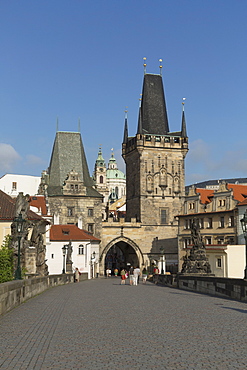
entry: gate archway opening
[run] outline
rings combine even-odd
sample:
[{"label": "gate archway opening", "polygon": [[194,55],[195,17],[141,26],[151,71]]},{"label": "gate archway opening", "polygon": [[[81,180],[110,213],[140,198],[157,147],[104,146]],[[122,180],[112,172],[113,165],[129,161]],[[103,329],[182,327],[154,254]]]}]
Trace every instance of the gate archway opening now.
[{"label": "gate archway opening", "polygon": [[128,271],[131,266],[137,266],[141,267],[142,261],[140,261],[140,257],[137,253],[134,247],[132,246],[127,242],[123,240],[119,240],[121,241],[116,241],[108,250],[105,256],[104,270],[105,272],[107,268],[111,269],[112,275],[115,268],[116,269],[117,268],[119,272],[123,268],[127,270]]}]

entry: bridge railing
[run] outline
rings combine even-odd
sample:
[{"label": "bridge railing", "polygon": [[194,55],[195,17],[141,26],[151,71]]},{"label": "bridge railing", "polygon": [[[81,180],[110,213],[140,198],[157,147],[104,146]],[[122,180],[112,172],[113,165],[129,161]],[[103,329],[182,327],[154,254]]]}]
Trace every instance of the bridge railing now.
[{"label": "bridge railing", "polygon": [[50,275],[43,277],[37,277],[21,280],[16,280],[0,284],[0,315],[5,313],[29,299],[51,287],[62,285],[74,282],[74,274],[62,274],[60,275]]}]

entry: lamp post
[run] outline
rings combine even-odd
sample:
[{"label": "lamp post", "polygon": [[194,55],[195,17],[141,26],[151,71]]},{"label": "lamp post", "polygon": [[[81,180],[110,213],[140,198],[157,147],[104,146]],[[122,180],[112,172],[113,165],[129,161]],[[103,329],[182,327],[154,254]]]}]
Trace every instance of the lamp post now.
[{"label": "lamp post", "polygon": [[245,240],[245,254],[246,260],[244,274],[244,279],[247,279],[247,211],[245,211],[244,217],[240,220],[244,236]]},{"label": "lamp post", "polygon": [[95,267],[96,255],[95,250],[91,255],[91,278],[94,278],[95,273],[94,269],[95,271]]},{"label": "lamp post", "polygon": [[18,254],[17,267],[15,271],[15,280],[19,280],[22,279],[21,274],[20,257],[21,253],[20,248],[22,234],[24,226],[25,219],[22,218],[22,214],[20,212],[18,216],[19,217],[15,217],[13,223],[15,224],[17,233],[18,245]]},{"label": "lamp post", "polygon": [[65,244],[62,248],[63,256],[63,267],[62,274],[65,274],[65,262],[66,252],[68,248],[67,244],[66,246]]},{"label": "lamp post", "polygon": [[162,261],[161,274],[164,274],[164,247],[162,247],[161,246],[160,251],[162,254]]}]

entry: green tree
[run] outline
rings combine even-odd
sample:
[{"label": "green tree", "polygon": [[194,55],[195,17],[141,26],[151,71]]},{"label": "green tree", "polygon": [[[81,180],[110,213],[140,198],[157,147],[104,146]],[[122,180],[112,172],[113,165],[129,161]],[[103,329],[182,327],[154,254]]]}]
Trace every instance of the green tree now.
[{"label": "green tree", "polygon": [[1,283],[13,280],[13,250],[8,246],[10,246],[11,236],[7,235],[4,240],[2,245],[0,248],[0,283]]}]

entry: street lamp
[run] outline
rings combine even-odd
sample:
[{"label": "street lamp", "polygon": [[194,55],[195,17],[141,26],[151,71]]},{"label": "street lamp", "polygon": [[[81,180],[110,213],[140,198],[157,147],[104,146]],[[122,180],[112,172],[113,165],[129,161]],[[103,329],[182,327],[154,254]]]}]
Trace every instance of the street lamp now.
[{"label": "street lamp", "polygon": [[65,274],[65,262],[66,252],[68,248],[68,245],[64,245],[62,248],[63,256],[63,267],[62,274]]},{"label": "street lamp", "polygon": [[247,211],[246,211],[243,218],[240,220],[244,236],[245,240],[245,254],[246,260],[244,274],[244,279],[247,279]]},{"label": "street lamp", "polygon": [[15,280],[19,280],[22,279],[21,274],[20,257],[21,253],[20,248],[21,241],[23,229],[24,229],[24,225],[25,219],[22,218],[22,214],[20,212],[18,216],[19,217],[15,217],[13,222],[16,228],[17,233],[18,245],[18,254],[17,267],[15,273]]},{"label": "street lamp", "polygon": [[163,246],[162,248],[161,246],[160,251],[162,254],[162,261],[161,274],[164,274],[164,252],[165,250]]}]

